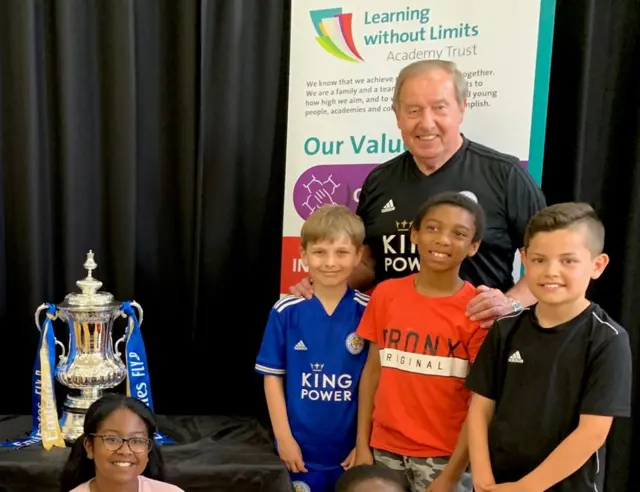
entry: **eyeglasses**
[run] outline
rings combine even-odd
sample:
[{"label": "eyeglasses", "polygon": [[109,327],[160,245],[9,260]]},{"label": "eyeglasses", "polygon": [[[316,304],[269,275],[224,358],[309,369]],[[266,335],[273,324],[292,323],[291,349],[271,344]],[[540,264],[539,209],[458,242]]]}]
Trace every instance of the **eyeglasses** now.
[{"label": "eyeglasses", "polygon": [[91,436],[100,438],[103,442],[104,446],[107,451],[117,451],[122,447],[124,443],[127,443],[129,448],[132,452],[137,454],[146,452],[149,448],[150,443],[150,439],[138,437],[128,438],[123,438],[119,436],[91,434]]}]

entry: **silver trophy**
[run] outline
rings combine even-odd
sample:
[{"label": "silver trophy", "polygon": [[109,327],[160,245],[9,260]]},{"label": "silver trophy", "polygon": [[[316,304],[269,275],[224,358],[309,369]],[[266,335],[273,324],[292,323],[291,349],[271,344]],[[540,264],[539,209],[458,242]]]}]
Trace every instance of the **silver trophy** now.
[{"label": "silver trophy", "polygon": [[[82,434],[85,415],[89,406],[101,397],[104,391],[114,388],[124,381],[127,371],[118,351],[119,344],[125,341],[126,333],[114,345],[112,338],[113,323],[117,317],[127,317],[120,309],[121,303],[114,300],[113,295],[107,292],[99,291],[103,284],[92,275],[92,271],[97,268],[93,252],[89,251],[84,266],[88,273],[85,278],[75,282],[82,292],[66,294],[64,302],[57,305],[56,318],[66,322],[69,330],[68,350],[56,337],[56,344],[62,348],[62,354],[55,369],[55,377],[57,381],[71,390],[79,390],[79,394],[69,393],[64,404],[60,423],[63,436],[66,441],[72,442]],[[40,330],[40,314],[48,305],[42,304],[35,313],[36,324]],[[129,303],[138,310],[140,325],[143,314],[141,306],[134,302]]]}]

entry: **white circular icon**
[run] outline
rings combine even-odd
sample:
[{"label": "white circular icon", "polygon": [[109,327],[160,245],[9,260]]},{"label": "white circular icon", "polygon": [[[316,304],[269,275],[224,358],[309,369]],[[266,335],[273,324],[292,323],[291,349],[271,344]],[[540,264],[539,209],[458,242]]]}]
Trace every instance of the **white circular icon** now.
[{"label": "white circular icon", "polygon": [[473,192],[469,191],[461,191],[458,193],[470,199],[476,203],[478,203],[478,199],[476,195]]}]

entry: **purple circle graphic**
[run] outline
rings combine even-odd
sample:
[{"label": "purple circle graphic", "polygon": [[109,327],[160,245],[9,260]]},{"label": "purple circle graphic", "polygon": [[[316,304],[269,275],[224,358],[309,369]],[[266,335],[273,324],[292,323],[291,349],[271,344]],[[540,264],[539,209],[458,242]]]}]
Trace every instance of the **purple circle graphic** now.
[{"label": "purple circle graphic", "polygon": [[294,186],[293,197],[294,206],[299,216],[304,220],[316,209],[327,204],[334,204],[345,205],[355,212],[357,205],[357,196],[364,180],[369,173],[377,164],[334,164],[332,165],[321,165],[310,168],[302,173]]}]

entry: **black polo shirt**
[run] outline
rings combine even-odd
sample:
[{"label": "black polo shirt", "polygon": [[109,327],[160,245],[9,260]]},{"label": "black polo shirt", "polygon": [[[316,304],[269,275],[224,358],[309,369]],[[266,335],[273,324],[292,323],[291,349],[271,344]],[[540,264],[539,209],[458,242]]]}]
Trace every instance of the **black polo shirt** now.
[{"label": "black polo shirt", "polygon": [[523,243],[525,229],[530,217],[546,205],[543,193],[516,157],[503,154],[464,138],[462,147],[439,169],[429,176],[421,172],[408,151],[377,167],[367,176],[361,190],[357,212],[364,222],[366,230],[365,242],[371,249],[376,262],[375,283],[391,278],[402,277],[419,270],[419,255],[410,240],[410,226],[421,205],[435,194],[448,191],[466,191],[474,194],[487,215],[487,229],[477,254],[462,264],[460,276],[476,286],[482,284],[505,291],[513,286],[513,268],[515,252]]},{"label": "black polo shirt", "polygon": [[[496,402],[494,417],[489,427],[489,443],[491,462],[496,483],[517,481],[538,467],[563,440],[577,428],[581,414],[621,417],[630,417],[632,373],[631,351],[627,332],[607,315],[598,305],[592,303],[586,310],[572,320],[550,329],[539,327],[534,308],[499,319],[490,330],[479,352],[465,384],[472,391]],[[591,457],[583,467],[563,481],[548,489],[554,492],[602,491],[604,482],[605,446]]]}]

